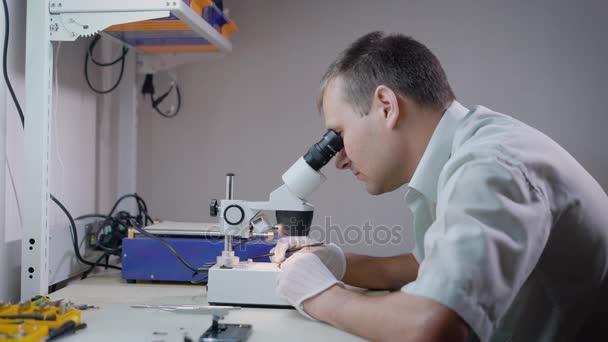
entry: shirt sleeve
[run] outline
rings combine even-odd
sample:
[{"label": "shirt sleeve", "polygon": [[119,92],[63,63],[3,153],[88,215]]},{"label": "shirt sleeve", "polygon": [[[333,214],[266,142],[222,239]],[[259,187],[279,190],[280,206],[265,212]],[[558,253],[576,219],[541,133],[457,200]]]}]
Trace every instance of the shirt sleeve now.
[{"label": "shirt sleeve", "polygon": [[403,287],[402,291],[432,299],[454,310],[472,329],[481,341],[487,341],[493,334],[499,321],[508,309],[519,290],[534,268],[548,239],[551,226],[551,214],[545,198],[526,175],[523,168],[493,157],[446,164],[439,181],[436,218],[424,236],[425,257],[420,266],[417,280]]}]

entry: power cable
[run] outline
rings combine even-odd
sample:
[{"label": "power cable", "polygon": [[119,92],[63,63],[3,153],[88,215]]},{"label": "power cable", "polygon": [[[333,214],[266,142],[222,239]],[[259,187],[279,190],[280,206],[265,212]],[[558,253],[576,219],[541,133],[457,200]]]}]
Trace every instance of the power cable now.
[{"label": "power cable", "polygon": [[[158,114],[166,118],[172,118],[176,116],[180,112],[182,99],[181,96],[181,92],[177,82],[173,79],[169,88],[166,92],[159,96],[160,97],[155,98],[154,75],[152,74],[146,74],[143,86],[141,91],[144,96],[148,94],[150,95],[151,104],[152,106]],[[167,97],[175,89],[176,99],[176,106],[171,106],[171,110],[167,111],[163,111],[159,106]]]},{"label": "power cable", "polygon": [[[201,273],[208,272],[209,268],[208,267],[198,268],[191,266],[186,260],[182,258],[174,248],[165,240],[155,235],[148,232],[144,229],[138,226],[137,222],[132,223],[133,228],[145,236],[158,241],[166,247],[185,267],[194,272],[193,277]],[[131,220],[133,218],[128,218]]]},{"label": "power cable", "polygon": [[[123,78],[126,58],[125,57],[130,49],[124,46],[122,48],[122,55],[114,60],[110,62],[99,62],[93,57],[93,53],[94,49],[101,37],[100,35],[96,35],[91,42],[89,46],[85,57],[84,70],[85,79],[88,85],[92,91],[98,94],[107,94],[115,90],[118,86]],[[88,71],[88,65],[90,59],[96,66],[102,67],[107,67],[112,66],[120,62],[121,64],[119,78],[113,86],[106,90],[101,90],[94,87],[91,82],[89,78]]]},{"label": "power cable", "polygon": [[51,194],[50,195],[51,199],[64,213],[67,217],[69,221],[72,232],[72,240],[75,254],[78,260],[83,264],[95,267],[98,266],[107,266],[105,267],[121,270],[122,268],[117,266],[105,264],[105,265],[98,262],[91,262],[83,258],[80,252],[78,245],[78,237],[77,232],[76,225],[72,216],[63,204],[56,198]]},{"label": "power cable", "polygon": [[3,0],[3,5],[5,16],[5,35],[4,39],[3,60],[3,73],[5,81],[18,112],[23,128],[24,126],[24,115],[21,107],[18,101],[8,75],[7,64],[7,58],[9,42],[10,23],[9,20],[9,12],[7,2],[6,0]]}]

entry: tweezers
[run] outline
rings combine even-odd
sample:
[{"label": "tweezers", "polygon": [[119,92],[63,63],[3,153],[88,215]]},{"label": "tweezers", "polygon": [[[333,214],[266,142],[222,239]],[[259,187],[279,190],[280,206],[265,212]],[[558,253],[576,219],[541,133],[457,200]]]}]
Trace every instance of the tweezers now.
[{"label": "tweezers", "polygon": [[[308,247],[315,247],[320,246],[326,244],[322,242],[317,242],[319,243],[315,243],[290,249],[287,250],[286,253],[292,253]],[[246,258],[248,259],[257,259],[261,258],[274,256],[274,252],[270,253],[268,253],[255,256],[251,257]]]}]

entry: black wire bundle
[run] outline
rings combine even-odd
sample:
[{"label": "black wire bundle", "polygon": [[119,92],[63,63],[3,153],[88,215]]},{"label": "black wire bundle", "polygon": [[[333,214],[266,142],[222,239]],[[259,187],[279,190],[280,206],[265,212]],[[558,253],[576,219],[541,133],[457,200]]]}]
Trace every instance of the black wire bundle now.
[{"label": "black wire bundle", "polygon": [[[149,222],[153,223],[154,222],[146,210],[148,210],[146,202],[138,194],[135,193],[131,194],[127,194],[120,197],[107,215],[97,214],[88,214],[77,217],[76,220],[91,218],[100,218],[104,219],[103,225],[109,224],[118,227],[118,226],[129,227],[132,223],[130,220],[132,218],[140,225],[145,226]],[[110,255],[121,255],[122,246],[112,248],[105,246],[97,239],[96,241],[95,247],[104,251],[104,252],[100,257],[88,270],[83,273],[82,279],[86,278],[91,271],[97,266],[101,266],[100,262],[104,258],[106,258],[106,266],[108,263]],[[118,212],[115,217],[113,216],[119,204],[127,198],[132,198],[136,199],[138,208],[138,216],[136,217],[131,216],[129,212],[123,211]],[[129,220],[125,220],[125,215],[128,216]]]},{"label": "black wire bundle", "polygon": [[[108,223],[113,224],[121,224],[126,227],[134,223],[140,225],[144,225],[153,221],[147,212],[147,205],[143,199],[135,193],[121,196],[116,202],[108,215],[96,214],[88,214],[77,217],[76,220],[91,218],[101,218],[105,220],[104,224]],[[83,258],[78,247],[78,236],[75,221],[70,213],[62,203],[55,197],[51,193],[50,197],[53,202],[57,204],[69,220],[74,251],[78,261],[91,267],[83,273],[82,279],[86,278],[93,269],[101,266],[121,270],[121,267],[109,265],[109,257],[112,255],[120,255],[122,248],[109,248],[97,242],[95,246],[104,251],[104,252],[96,261],[92,262]],[[119,212],[116,218],[112,216],[121,202],[126,199],[131,197],[137,200],[139,212],[137,217],[133,217],[128,213],[124,211]],[[125,212],[128,216],[128,220],[124,220]],[[105,263],[100,262],[105,258]]]},{"label": "black wire bundle", "polygon": [[[83,258],[80,252],[78,245],[78,235],[75,222],[72,216],[63,204],[56,198],[51,194],[50,196],[51,200],[57,204],[67,217],[70,223],[72,234],[72,240],[75,254],[78,260],[82,263],[88,265],[92,267],[101,266],[105,266],[97,262],[91,262]],[[121,270],[121,268],[117,266],[105,264],[106,267]]]},{"label": "black wire bundle", "polygon": [[[142,87],[142,94],[147,95],[149,93],[152,106],[158,114],[166,118],[172,118],[176,116],[179,112],[181,108],[181,94],[179,86],[174,80],[168,90],[157,98],[154,97],[155,93],[154,83],[153,79],[154,75],[152,74],[147,74],[145,77],[144,83]],[[162,111],[159,106],[174,89],[175,89],[177,103],[176,108],[172,113]]]},{"label": "black wire bundle", "polygon": [[[86,81],[91,90],[98,94],[107,94],[111,92],[117,88],[121,81],[124,73],[125,63],[125,57],[129,50],[127,47],[123,46],[121,56],[110,62],[99,62],[93,57],[93,53],[94,49],[101,37],[100,35],[96,35],[88,47],[85,59],[84,68],[84,73]],[[106,90],[100,90],[94,87],[90,81],[88,73],[88,66],[89,60],[99,67],[109,67],[114,65],[120,62],[121,64],[119,78],[113,86]]]},{"label": "black wire bundle", "polygon": [[14,102],[21,120],[22,125],[24,128],[24,115],[21,107],[17,99],[8,75],[7,66],[7,59],[9,40],[10,25],[9,18],[9,12],[7,2],[6,0],[3,0],[3,5],[5,16],[5,32],[3,52],[3,71],[4,79]]}]

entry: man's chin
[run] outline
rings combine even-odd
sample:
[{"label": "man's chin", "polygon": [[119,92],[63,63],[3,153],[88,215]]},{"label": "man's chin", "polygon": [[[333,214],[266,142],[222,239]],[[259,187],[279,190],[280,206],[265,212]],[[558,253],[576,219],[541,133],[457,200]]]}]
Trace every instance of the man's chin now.
[{"label": "man's chin", "polygon": [[368,183],[365,184],[365,185],[368,193],[373,196],[379,195],[384,193],[384,191],[378,187]]},{"label": "man's chin", "polygon": [[376,184],[372,184],[368,182],[365,182],[366,189],[369,194],[375,196],[391,192],[400,188],[400,184],[399,186],[384,184],[380,185]]}]

